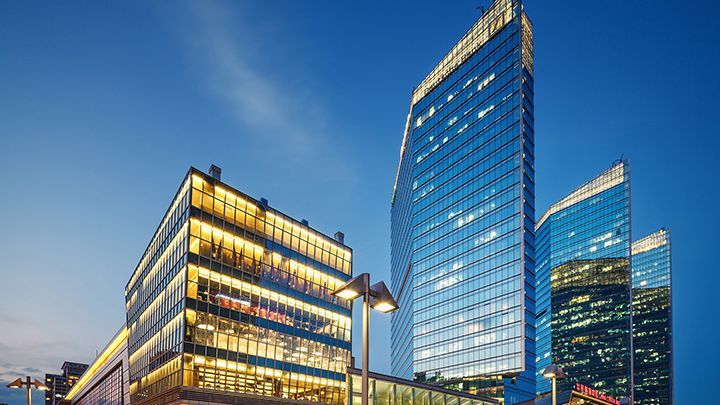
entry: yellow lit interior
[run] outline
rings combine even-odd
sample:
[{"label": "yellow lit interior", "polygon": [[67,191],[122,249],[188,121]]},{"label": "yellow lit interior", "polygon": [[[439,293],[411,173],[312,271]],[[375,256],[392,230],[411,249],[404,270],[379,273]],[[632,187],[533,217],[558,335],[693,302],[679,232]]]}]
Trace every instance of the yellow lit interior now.
[{"label": "yellow lit interior", "polygon": [[192,355],[192,364],[196,366],[205,367],[231,371],[248,371],[255,375],[261,375],[279,378],[284,377],[290,380],[295,380],[305,382],[311,382],[325,386],[344,387],[345,383],[341,381],[331,379],[323,378],[296,373],[285,373],[280,370],[270,368],[255,366],[250,366],[232,361],[196,355]]},{"label": "yellow lit interior", "polygon": [[[142,387],[147,387],[173,373],[181,371],[182,357],[178,355],[178,356],[170,360],[158,368],[154,370],[140,379],[139,386]],[[136,383],[134,390],[138,390],[138,386]],[[131,392],[137,392],[132,390],[131,390]]]},{"label": "yellow lit interior", "polygon": [[182,321],[182,312],[180,312],[163,326],[160,330],[153,335],[129,357],[130,363],[134,363],[145,354],[146,348],[154,348],[159,346],[158,340],[162,341],[175,330],[178,329],[179,325]]},{"label": "yellow lit interior", "polygon": [[579,296],[572,298],[569,302],[569,304],[578,304],[583,303],[589,301],[590,297],[590,295],[581,295],[583,296]]},{"label": "yellow lit interior", "polygon": [[499,0],[494,2],[487,11],[426,77],[417,88],[413,91],[412,102],[413,105],[419,101],[470,57],[498,31],[512,20],[513,1],[509,0]]},{"label": "yellow lit interior", "polygon": [[644,252],[666,245],[669,241],[668,235],[666,229],[661,229],[654,233],[643,238],[638,240],[632,244],[632,253],[633,255]]},{"label": "yellow lit interior", "polygon": [[[158,295],[147,307],[140,316],[130,327],[130,332],[134,334],[138,324],[145,324],[147,318],[155,315],[158,307],[166,303],[170,299],[166,297],[179,288],[181,284],[185,281],[184,271],[180,270],[168,284],[168,286],[161,291]],[[176,298],[177,301],[180,298]]]},{"label": "yellow lit interior", "polygon": [[241,280],[224,275],[205,268],[189,264],[188,269],[193,276],[188,278],[192,280],[195,273],[200,276],[248,293],[252,293],[268,297],[271,300],[277,302],[284,302],[288,305],[309,312],[316,314],[322,317],[338,321],[340,326],[346,325],[346,329],[350,329],[351,318],[295,299]]},{"label": "yellow lit interior", "polygon": [[[159,231],[164,228],[167,222],[171,217],[171,215],[175,210],[187,192],[190,186],[190,181],[185,181],[181,187],[180,191],[171,206],[158,228]],[[145,255],[140,262],[136,268],[128,284],[127,283],[128,288],[134,285],[137,279],[140,275],[141,271],[152,257]],[[152,245],[155,241],[159,235],[156,233],[153,237],[153,239],[150,245]]]},{"label": "yellow lit interior", "polygon": [[[221,241],[224,239],[240,244],[247,249],[251,249],[260,253],[264,252],[264,249],[260,246],[245,239],[223,230],[212,225],[199,220],[195,218],[191,218],[191,226],[194,231],[196,226],[200,226],[200,234],[207,238],[206,240],[210,241],[211,237],[217,241]],[[229,243],[224,244],[229,246]]]},{"label": "yellow lit interior", "polygon": [[586,183],[577,189],[569,195],[551,206],[540,219],[536,225],[536,231],[541,226],[548,217],[555,213],[571,206],[589,198],[624,182],[625,166],[624,162],[614,166],[597,177]]},{"label": "yellow lit interior", "polygon": [[188,327],[212,326],[203,328],[202,333],[194,334],[191,340],[195,343],[205,346],[284,362],[305,365],[341,373],[345,371],[350,355],[348,350],[335,347],[322,342],[307,339],[264,328],[227,319],[214,315],[187,309],[187,323]]},{"label": "yellow lit interior", "polygon": [[[152,282],[155,272],[163,266],[168,257],[175,249],[179,243],[184,243],[184,241],[187,236],[187,223],[185,223],[173,238],[167,248],[165,248],[153,266],[143,280],[143,285]],[[126,302],[126,311],[130,311],[137,301],[139,287]]]},{"label": "yellow lit interior", "polygon": [[[258,207],[251,202],[220,186],[209,187],[201,176],[194,174],[192,178],[192,187],[207,193],[225,204],[225,209],[231,212],[240,212],[250,215],[258,221],[266,222],[270,226],[266,227],[261,225],[258,230],[267,237],[289,248],[303,253],[302,247],[309,243],[345,260],[347,264],[342,266],[343,273],[350,274],[349,264],[352,258],[351,252],[335,241],[327,238],[309,229],[305,226],[269,211],[259,215]],[[201,205],[197,198],[194,193],[192,204],[202,210],[227,219],[222,209],[217,210],[209,205]],[[272,229],[281,229],[299,240],[296,246],[292,246],[289,240],[285,240],[273,234]],[[323,262],[322,257],[312,257],[319,261]]]},{"label": "yellow lit interior", "polygon": [[[222,242],[223,246],[241,245],[246,249],[251,250],[255,253],[255,257],[271,254],[273,260],[273,264],[276,268],[282,257],[279,253],[266,251],[263,247],[209,224],[191,217],[191,235],[201,235],[203,239],[207,241],[214,240],[217,245]],[[306,265],[299,263],[295,260],[289,259],[288,261],[290,268],[294,273],[293,275],[305,280],[311,280],[315,279],[320,280],[320,285],[326,284],[328,289],[332,290],[344,283],[340,280],[325,273]],[[190,252],[199,252],[197,245],[199,241],[193,240],[190,247]]]}]

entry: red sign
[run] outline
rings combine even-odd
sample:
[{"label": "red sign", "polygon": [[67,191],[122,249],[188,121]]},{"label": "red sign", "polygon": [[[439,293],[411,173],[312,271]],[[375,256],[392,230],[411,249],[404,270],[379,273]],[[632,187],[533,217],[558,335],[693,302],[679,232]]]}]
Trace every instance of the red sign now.
[{"label": "red sign", "polygon": [[591,397],[597,399],[607,402],[614,405],[620,405],[620,401],[613,397],[602,393],[592,388],[576,382],[574,390],[580,393]]}]

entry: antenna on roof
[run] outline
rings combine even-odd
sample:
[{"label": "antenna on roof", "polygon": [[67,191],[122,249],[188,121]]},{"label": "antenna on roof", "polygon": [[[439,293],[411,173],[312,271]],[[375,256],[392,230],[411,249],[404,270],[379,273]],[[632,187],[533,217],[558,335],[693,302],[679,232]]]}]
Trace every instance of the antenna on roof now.
[{"label": "antenna on roof", "polygon": [[481,14],[484,14],[487,9],[494,3],[494,0],[484,0],[481,2],[485,3],[489,3],[487,7],[483,5],[481,5],[475,8],[481,11]]},{"label": "antenna on roof", "polygon": [[623,152],[620,156],[620,158],[615,160],[613,163],[613,166],[621,164],[624,162],[624,154]]}]

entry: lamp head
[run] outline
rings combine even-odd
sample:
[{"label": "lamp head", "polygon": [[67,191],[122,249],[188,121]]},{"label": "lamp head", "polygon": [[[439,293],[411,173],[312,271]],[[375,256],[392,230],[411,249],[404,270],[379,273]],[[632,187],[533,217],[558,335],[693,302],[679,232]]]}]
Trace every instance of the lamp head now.
[{"label": "lamp head", "polygon": [[565,378],[565,374],[562,368],[554,364],[551,364],[551,365],[545,368],[542,373],[545,378],[552,378],[561,379]]},{"label": "lamp head", "polygon": [[17,379],[13,381],[9,384],[6,386],[9,388],[22,388],[23,384],[23,382],[22,378],[17,378]]},{"label": "lamp head", "polygon": [[40,380],[35,379],[33,383],[34,388],[40,390],[49,391],[50,389],[48,386],[39,381]]},{"label": "lamp head", "polygon": [[339,289],[331,294],[347,300],[353,300],[361,295],[362,294],[358,291],[346,288],[344,289]]},{"label": "lamp head", "polygon": [[369,277],[369,274],[363,273],[349,281],[344,285],[332,292],[332,295],[348,300],[353,300],[357,298],[366,293],[368,283],[365,277]]},{"label": "lamp head", "polygon": [[379,302],[373,306],[373,309],[377,310],[377,311],[385,313],[389,313],[397,309],[398,308],[396,304],[394,304],[387,302]]},{"label": "lamp head", "polygon": [[390,292],[385,283],[381,281],[375,284],[370,288],[372,294],[371,303],[371,307],[376,310],[384,313],[388,313],[398,309],[398,304],[392,296]]}]

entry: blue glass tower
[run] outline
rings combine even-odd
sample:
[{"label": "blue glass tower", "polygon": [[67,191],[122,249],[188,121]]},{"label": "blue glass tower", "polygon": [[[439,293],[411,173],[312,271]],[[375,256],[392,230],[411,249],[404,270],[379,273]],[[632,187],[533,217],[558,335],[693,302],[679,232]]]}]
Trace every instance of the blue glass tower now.
[{"label": "blue glass tower", "polygon": [[665,228],[632,243],[633,283],[633,336],[634,360],[635,404],[643,405],[658,404],[665,405],[673,403],[673,374],[671,256],[670,232]]},{"label": "blue glass tower", "polygon": [[452,388],[497,397],[510,404],[535,397],[534,163],[532,26],[519,0],[496,0],[491,6],[412,93],[391,208],[392,264],[392,286],[400,307],[392,316],[392,373],[405,378],[413,377]]},{"label": "blue glass tower", "polygon": [[559,382],[560,389],[566,389],[576,382],[589,385],[602,392],[617,397],[630,396],[632,384],[632,362],[630,264],[630,176],[628,162],[622,161],[551,206],[537,223],[537,393],[542,394],[550,391],[550,381],[543,377],[542,370],[551,364],[563,367],[569,378]]}]

